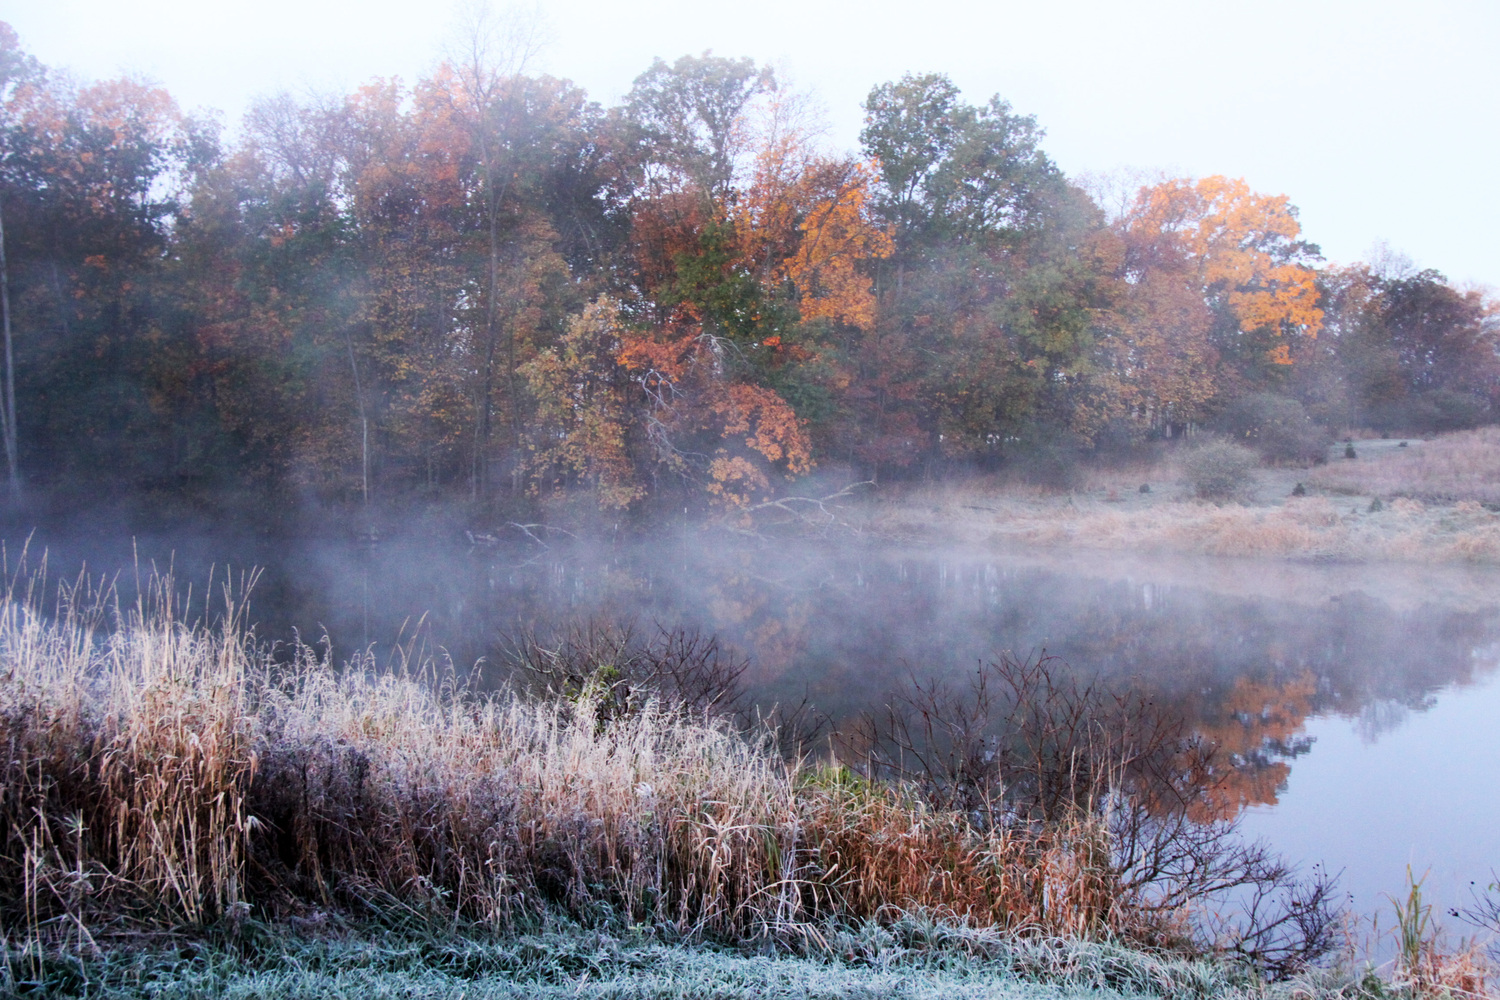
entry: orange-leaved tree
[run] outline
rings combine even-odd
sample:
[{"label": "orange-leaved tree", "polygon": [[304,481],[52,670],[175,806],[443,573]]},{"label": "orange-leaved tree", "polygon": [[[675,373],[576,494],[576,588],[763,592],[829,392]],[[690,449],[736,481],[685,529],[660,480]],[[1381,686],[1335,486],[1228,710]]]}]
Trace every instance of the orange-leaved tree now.
[{"label": "orange-leaved tree", "polygon": [[1136,413],[1158,424],[1186,422],[1202,418],[1205,405],[1218,394],[1252,391],[1275,378],[1275,368],[1292,363],[1291,338],[1317,336],[1323,319],[1313,262],[1318,259],[1317,249],[1303,241],[1295,209],[1284,195],[1269,196],[1253,192],[1244,180],[1216,176],[1197,180],[1173,179],[1142,188],[1116,225],[1124,245],[1122,294],[1105,348]]},{"label": "orange-leaved tree", "polygon": [[738,245],[738,266],[754,277],[763,302],[756,337],[743,353],[756,381],[788,400],[823,431],[825,448],[838,434],[832,430],[857,404],[860,365],[868,362],[879,310],[871,268],[894,252],[891,228],[877,217],[872,204],[872,188],[879,178],[876,164],[819,154],[795,99],[779,92],[771,103],[750,172],[729,213]]},{"label": "orange-leaved tree", "polygon": [[813,463],[805,423],[777,393],[765,387],[726,376],[726,355],[735,349],[733,344],[694,325],[672,325],[623,336],[618,358],[639,392],[645,436],[652,446],[652,457],[659,466],[701,486],[718,504],[741,509],[769,489],[773,472],[794,476],[809,471]]},{"label": "orange-leaved tree", "polygon": [[[774,474],[796,475],[812,467],[808,413],[827,414],[850,379],[842,370],[843,345],[874,324],[876,303],[864,263],[891,254],[891,237],[868,211],[872,169],[856,161],[826,157],[815,150],[795,97],[767,89],[751,65],[707,58],[657,66],[639,82],[631,104],[641,132],[655,140],[641,147],[661,161],[643,163],[632,208],[635,278],[648,328],[627,336],[619,357],[642,393],[644,438],[663,467],[698,484],[714,501],[738,508],[770,490]],[[703,92],[719,96],[706,104],[686,97]]]}]

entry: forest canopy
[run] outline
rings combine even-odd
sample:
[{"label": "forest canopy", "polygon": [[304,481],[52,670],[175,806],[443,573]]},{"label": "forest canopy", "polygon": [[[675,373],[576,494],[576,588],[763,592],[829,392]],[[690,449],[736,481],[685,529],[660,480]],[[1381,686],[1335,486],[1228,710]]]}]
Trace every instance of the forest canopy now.
[{"label": "forest canopy", "polygon": [[1108,456],[1207,425],[1253,438],[1262,422],[1299,423],[1316,439],[1358,427],[1416,432],[1475,426],[1500,414],[1496,305],[1436,273],[1386,261],[1329,268],[1302,232],[1292,202],[1229,177],[1161,178],[1130,191],[1115,210],[1047,157],[1042,125],[998,96],[974,105],[942,74],[909,75],[869,91],[858,152],[822,146],[802,98],[753,61],[705,54],[649,65],[618,107],[603,107],[568,81],[514,71],[501,60],[445,64],[414,84],[378,79],[336,99],[263,98],[229,131],[212,115],[185,113],[164,89],[132,78],[82,83],[41,64],[0,23],[0,240],[6,331],[4,436],[11,483],[37,495],[82,491],[312,498],[322,504],[452,498],[486,509],[535,510],[566,497],[618,513],[664,505],[736,510],[769,499],[818,466],[853,482],[1024,464],[1039,453]]}]

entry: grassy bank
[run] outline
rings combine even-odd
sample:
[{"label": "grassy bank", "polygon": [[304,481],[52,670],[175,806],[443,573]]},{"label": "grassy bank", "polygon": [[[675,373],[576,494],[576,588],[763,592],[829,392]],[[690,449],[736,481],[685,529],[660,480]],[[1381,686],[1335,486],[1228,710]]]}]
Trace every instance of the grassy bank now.
[{"label": "grassy bank", "polygon": [[1488,428],[1429,440],[1357,442],[1355,460],[1333,457],[1326,465],[1309,468],[1264,467],[1248,470],[1245,482],[1231,498],[1200,500],[1179,462],[1172,460],[1127,469],[1090,471],[1071,492],[1047,491],[994,478],[945,483],[903,491],[874,503],[862,527],[879,536],[912,541],[948,540],[1017,548],[1073,547],[1085,550],[1197,555],[1500,565],[1500,429]]},{"label": "grassy bank", "polygon": [[1062,939],[1028,939],[905,916],[882,927],[872,924],[834,934],[816,953],[771,955],[714,947],[666,944],[643,933],[565,927],[501,938],[348,931],[278,939],[249,932],[231,946],[176,943],[118,951],[94,963],[54,963],[47,971],[53,991],[103,998],[255,998],[259,1000],[413,998],[607,997],[612,998],[830,998],[972,998],[976,1000],[1066,1000],[1070,998],[1198,998],[1224,1000],[1259,998],[1375,998],[1413,995],[1365,973],[1316,972],[1270,987],[1220,962],[1148,954],[1110,943]]},{"label": "grassy bank", "polygon": [[1452,433],[1425,440],[1411,440],[1392,449],[1391,442],[1358,442],[1359,450],[1371,452],[1367,445],[1377,448],[1378,461],[1334,461],[1310,473],[1309,485],[1335,493],[1406,498],[1434,504],[1467,502],[1480,505],[1500,505],[1500,427],[1487,427],[1474,430]]}]

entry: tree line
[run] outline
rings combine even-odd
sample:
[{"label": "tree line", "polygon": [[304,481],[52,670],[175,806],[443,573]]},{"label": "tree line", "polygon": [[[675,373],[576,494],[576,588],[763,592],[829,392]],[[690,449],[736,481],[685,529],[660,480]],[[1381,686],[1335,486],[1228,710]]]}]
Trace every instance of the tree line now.
[{"label": "tree line", "polygon": [[184,113],[164,89],[130,78],[83,84],[40,64],[0,25],[0,280],[5,315],[3,432],[12,489],[311,497],[324,504],[457,498],[483,509],[533,509],[563,498],[625,513],[660,505],[745,508],[819,466],[852,478],[886,480],[974,467],[1046,467],[1057,456],[1111,455],[1215,423],[1253,437],[1267,422],[1295,423],[1314,439],[1352,426],[1423,432],[1488,422],[1500,406],[1496,310],[1480,293],[1453,288],[1439,273],[1381,264],[1326,267],[1288,200],[1226,177],[1158,179],[1114,203],[1064,174],[1044,152],[1042,127],[998,97],[973,105],[943,74],[910,75],[870,90],[858,153],[826,150],[804,100],[751,60],[702,55],[652,63],[617,107],[602,107],[569,81],[528,73],[477,45],[412,85],[378,79],[340,98],[259,100],[230,134],[213,115]]}]

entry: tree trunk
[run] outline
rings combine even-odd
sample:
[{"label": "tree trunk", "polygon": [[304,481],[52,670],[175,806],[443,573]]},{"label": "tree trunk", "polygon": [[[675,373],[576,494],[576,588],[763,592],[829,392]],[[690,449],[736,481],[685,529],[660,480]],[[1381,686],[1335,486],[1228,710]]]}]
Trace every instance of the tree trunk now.
[{"label": "tree trunk", "polygon": [[13,502],[18,502],[20,498],[20,481],[18,467],[14,378],[13,343],[8,284],[8,267],[5,250],[3,211],[0,211],[0,326],[3,326],[4,362],[3,408],[0,408],[0,434],[3,434],[9,491]]},{"label": "tree trunk", "polygon": [[368,420],[352,337],[352,332],[346,328],[346,343],[354,381],[357,409],[361,425],[362,493],[363,505],[367,519],[369,510],[369,484],[370,474]]}]

